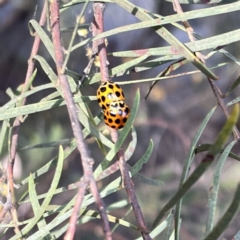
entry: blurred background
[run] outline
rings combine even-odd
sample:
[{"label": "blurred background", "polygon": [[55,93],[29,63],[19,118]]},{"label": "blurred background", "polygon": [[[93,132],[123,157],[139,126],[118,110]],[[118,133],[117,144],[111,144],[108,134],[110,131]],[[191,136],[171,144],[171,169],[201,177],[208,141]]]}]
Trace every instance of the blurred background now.
[{"label": "blurred background", "polygon": [[[144,167],[141,173],[150,178],[161,180],[164,184],[160,187],[146,185],[134,179],[136,192],[145,217],[150,226],[157,213],[178,189],[182,168],[190,144],[199,126],[209,111],[216,105],[216,101],[206,77],[202,73],[170,79],[157,83],[147,100],[144,99],[151,83],[132,84],[122,86],[128,103],[131,107],[136,90],[140,87],[141,101],[138,116],[135,122],[138,140],[137,147],[130,161],[131,166],[143,155],[151,138],[154,143],[154,151],[149,161]],[[0,107],[10,100],[6,92],[10,88],[16,95],[19,87],[24,81],[33,40],[28,28],[28,21],[34,18],[38,21],[44,1],[22,0],[0,0]],[[65,106],[48,111],[29,115],[27,119],[21,126],[19,141],[19,147],[70,138],[73,136]],[[184,199],[183,204],[181,234],[181,239],[200,239],[204,234],[207,212],[208,192],[211,184],[214,165],[193,187]],[[107,49],[110,52],[166,46],[169,45],[150,29],[145,30],[128,32],[109,37]],[[239,12],[192,20],[190,22],[195,32],[205,38],[223,33],[239,28]],[[18,158],[15,169],[16,182],[23,179],[54,157],[58,153],[58,148],[45,148],[18,152]],[[240,163],[229,158],[223,170],[218,201],[217,218],[221,216],[229,205],[239,180]],[[105,10],[105,31],[139,21],[117,5],[108,3]],[[63,45],[67,49],[77,17],[81,10],[81,5],[74,5],[62,14],[61,18],[62,38]],[[78,180],[82,173],[79,154],[76,150],[65,162],[61,185],[65,186]],[[221,78],[217,83],[222,92],[226,92],[239,75],[240,71],[238,66],[233,63],[213,71]],[[219,108],[210,121],[201,138],[199,143],[212,143],[225,121],[225,117]],[[162,0],[131,0],[134,4],[164,16],[174,14],[172,4]],[[69,69],[81,74],[88,63],[87,50],[89,46],[76,49],[71,55],[68,65]],[[100,220],[96,220],[80,227],[81,239],[101,239],[102,233]],[[119,82],[123,81],[156,77],[168,64],[149,70],[111,79]],[[232,239],[239,229],[240,216],[238,214],[226,230],[221,239]],[[115,232],[113,239],[133,239],[138,236],[135,232],[120,226]],[[48,83],[49,79],[37,63],[38,72],[32,86],[37,86]],[[88,140],[93,159],[98,163],[102,160],[97,142]],[[37,190],[42,193],[47,191],[52,175],[50,174],[39,179]],[[182,42],[189,42],[187,34],[167,24],[166,28]],[[226,57],[218,53],[205,62],[210,67],[222,62],[231,62]],[[37,102],[51,93],[51,90],[45,90],[28,97],[27,104]],[[107,205],[127,197],[124,190],[103,199]],[[224,48],[239,59],[239,41]],[[82,94],[87,95],[94,95],[99,84],[82,87]],[[131,59],[109,57],[110,69]],[[183,11],[205,8],[210,5],[183,5]],[[45,48],[41,46],[39,53],[55,68],[49,55]],[[93,14],[90,3],[85,13],[85,23],[90,23]],[[60,204],[66,202],[72,196],[68,195],[60,198],[54,198],[54,204]],[[21,212],[21,221],[31,215],[30,209],[26,206]],[[175,73],[196,70],[189,62],[187,65],[180,69]],[[5,163],[8,153],[6,140],[4,150],[0,159]],[[239,96],[239,87],[225,101],[225,103]],[[90,107],[93,112],[99,112],[98,102],[91,102]],[[193,166],[197,166],[204,154],[199,154],[194,160]],[[127,210],[113,212],[117,217],[122,217]],[[131,213],[126,219],[135,223],[134,217]],[[75,43],[80,42],[84,37],[76,36]],[[234,152],[239,155],[239,149],[235,146]],[[112,181],[111,177],[103,183]],[[92,71],[99,72],[97,67]],[[130,136],[125,145],[130,142]],[[87,36],[92,36],[90,31]]]}]

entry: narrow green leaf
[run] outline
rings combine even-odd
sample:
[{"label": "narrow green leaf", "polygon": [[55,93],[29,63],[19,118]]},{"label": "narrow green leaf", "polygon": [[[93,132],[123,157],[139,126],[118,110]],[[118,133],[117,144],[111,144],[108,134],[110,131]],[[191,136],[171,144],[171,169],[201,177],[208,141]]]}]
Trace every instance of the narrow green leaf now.
[{"label": "narrow green leaf", "polygon": [[29,21],[29,29],[31,34],[33,35],[37,34],[40,38],[43,43],[51,56],[53,60],[55,59],[54,54],[54,49],[53,44],[50,39],[46,33],[43,29],[35,19],[33,19]]},{"label": "narrow green leaf", "polygon": [[195,151],[196,146],[203,132],[212,116],[214,114],[217,107],[215,105],[215,107],[211,109],[211,110],[204,119],[200,126],[199,127],[191,143],[191,145],[188,152],[187,157],[183,166],[183,171],[182,173],[179,187],[184,183],[186,179],[189,172],[189,169],[192,163],[192,158]]},{"label": "narrow green leaf", "polygon": [[[23,93],[26,93],[29,89],[36,76],[37,72],[37,69],[35,69],[25,87]],[[23,99],[17,103],[17,106],[21,106],[24,100]]]},{"label": "narrow green leaf", "polygon": [[207,240],[218,239],[223,232],[231,221],[236,213],[237,213],[239,207],[240,201],[239,202],[240,196],[240,186],[238,183],[237,191],[236,189],[235,195],[229,207],[225,213],[214,228],[213,229],[204,239],[205,240]]},{"label": "narrow green leaf", "polygon": [[63,166],[64,156],[63,148],[60,145],[59,151],[59,155],[58,162],[54,176],[49,190],[41,206],[41,208],[38,212],[38,215],[35,215],[34,219],[25,226],[21,231],[21,233],[19,233],[12,237],[10,240],[16,240],[22,237],[22,235],[26,235],[32,229],[42,216],[50,202],[55,193],[55,191],[59,182],[60,179]]},{"label": "narrow green leaf", "polygon": [[208,201],[208,214],[206,226],[205,236],[206,236],[210,233],[212,229],[214,224],[214,220],[217,202],[217,199],[220,182],[220,178],[222,170],[222,169],[229,154],[229,153],[236,142],[237,141],[232,141],[225,149],[220,158],[215,169],[216,169],[214,174],[212,184],[210,188],[209,196]]},{"label": "narrow green leaf", "polygon": [[213,155],[214,156],[221,151],[223,145],[226,141],[231,133],[233,127],[236,123],[238,119],[239,115],[239,105],[237,104],[236,103],[233,107],[232,111],[226,123],[221,131],[218,136],[214,144],[210,147],[209,151],[209,155]]},{"label": "narrow green leaf", "polygon": [[151,139],[149,143],[148,147],[146,151],[142,156],[134,165],[135,166],[130,167],[130,171],[132,176],[136,175],[142,168],[142,167],[149,159],[152,153],[154,145],[152,139]]},{"label": "narrow green leaf", "polygon": [[139,173],[138,173],[134,176],[134,180],[135,179],[142,183],[153,186],[163,186],[164,184],[164,182],[156,179],[152,179],[143,175]]},{"label": "narrow green leaf", "polygon": [[124,73],[133,67],[139,64],[140,63],[141,63],[145,60],[151,55],[148,54],[143,54],[143,55],[136,58],[132,60],[131,60],[109,70],[109,72],[111,75],[112,76],[118,75],[119,77],[119,73],[124,72]]},{"label": "narrow green leaf", "polygon": [[[240,33],[240,29],[236,30],[230,31],[229,32],[221,34],[211,37],[200,40],[193,42],[189,42],[185,44],[187,48],[188,48],[193,52],[201,51],[218,48],[220,46],[224,46],[239,41],[238,37]],[[178,59],[183,56],[181,52],[177,49],[174,49],[174,53],[171,46],[166,46],[168,47],[159,47],[146,49],[142,49],[139,51],[135,50],[122,51],[118,52],[108,53],[108,55],[116,57],[137,57],[142,54],[142,52],[146,53],[146,52],[152,56],[156,56],[167,55],[161,60],[174,60]]]},{"label": "narrow green leaf", "polygon": [[[36,192],[35,185],[32,175],[30,173],[29,180],[28,188],[29,190],[29,196],[32,207],[34,214],[34,216],[39,216],[37,215],[41,214],[41,207],[38,201],[38,200],[37,196],[38,197]],[[40,229],[45,226],[47,225],[45,219],[43,218],[42,220],[38,222],[38,228]]]},{"label": "narrow green leaf", "polygon": [[208,154],[205,156],[200,164],[194,171],[177,192],[162,209],[159,213],[155,220],[153,224],[153,227],[155,227],[165,214],[167,212],[178,202],[197,181],[202,175],[209,167],[212,163],[215,157],[219,152],[231,133],[233,128],[235,125],[238,119],[239,113],[239,107],[236,103],[236,105],[234,105],[233,109],[228,119],[217,138],[216,139],[215,143],[213,144],[209,150]]},{"label": "narrow green leaf", "polygon": [[55,84],[56,89],[59,91],[60,91],[60,88],[58,84],[57,85],[58,76],[56,74],[52,69],[48,63],[42,56],[36,55],[35,54],[34,59],[35,59],[39,62],[42,68],[46,74],[53,84]]},{"label": "narrow green leaf", "polygon": [[[168,63],[172,61],[172,59],[170,60],[162,60],[162,57],[159,58],[158,58],[148,61],[146,61],[135,66],[134,68],[134,72],[140,72],[153,69],[153,68],[158,67],[164,64]],[[164,58],[166,57],[165,55]]]},{"label": "narrow green leaf", "polygon": [[238,97],[236,98],[228,103],[227,102],[227,107],[228,107],[234,104],[239,102],[240,101],[240,97]]},{"label": "narrow green leaf", "polygon": [[227,96],[240,84],[240,75],[234,82],[231,86],[227,93],[224,95]]},{"label": "narrow green leaf", "polygon": [[41,99],[40,102],[43,102],[55,99],[60,97],[61,96],[59,92],[57,91],[54,92]]},{"label": "narrow green leaf", "polygon": [[167,240],[178,240],[180,239],[175,239],[175,231],[173,231],[169,239]]},{"label": "narrow green leaf", "polygon": [[132,139],[128,146],[128,147],[125,152],[124,157],[125,155],[125,161],[128,161],[130,159],[134,152],[136,148],[137,144],[137,136],[136,131],[134,127],[131,128],[132,132],[131,130]]},{"label": "narrow green leaf", "polygon": [[[173,217],[174,211],[172,211],[169,218],[167,231],[166,236],[166,240],[170,240],[171,236],[170,238],[170,235],[172,231],[172,227]],[[174,235],[173,236],[174,238]]]},{"label": "narrow green leaf", "polygon": [[129,203],[126,199],[122,199],[124,200],[121,200],[117,202],[112,203],[112,204],[107,207],[107,212],[108,212],[118,209],[125,207],[130,204]]},{"label": "narrow green leaf", "polygon": [[[184,163],[183,165],[183,169],[180,181],[179,187],[180,189],[182,185],[186,180],[189,173],[189,170],[192,163],[193,157],[193,156],[197,143],[199,140],[206,126],[214,113],[216,109],[216,107],[214,107],[207,115],[199,127],[193,139],[186,158]],[[176,207],[175,220],[175,229],[180,229],[179,228],[182,202],[182,198],[177,205]],[[179,235],[179,230],[175,231],[176,236],[175,234],[176,239],[179,238],[178,233]]]},{"label": "narrow green leaf", "polygon": [[[58,99],[56,100],[52,100],[44,102],[37,103],[25,105],[25,106],[18,107],[11,109],[6,110],[0,114],[0,121],[16,117],[18,116],[31,114],[48,110],[58,107],[66,105],[65,101],[62,99]],[[95,97],[97,96],[91,96],[87,97],[84,97],[80,98],[74,97],[73,99],[75,103],[86,102],[87,102],[98,99]]]},{"label": "narrow green leaf", "polygon": [[[2,124],[0,132],[0,154],[2,153],[3,149],[4,141],[6,137],[7,131],[7,129],[9,124],[10,123],[6,120],[2,122]],[[3,169],[1,162],[0,163],[0,168]]]},{"label": "narrow green leaf", "polygon": [[65,146],[63,145],[68,145],[74,140],[72,139],[63,139],[59,141],[54,141],[50,142],[42,143],[29,146],[25,146],[20,148],[19,146],[18,151],[23,151],[35,149],[40,148],[50,148],[54,147],[52,148],[58,147],[58,149],[60,145]]},{"label": "narrow green leaf", "polygon": [[[203,152],[208,151],[211,146],[211,144],[203,144],[201,145],[194,149],[196,150],[194,151],[196,155],[197,154]],[[235,154],[232,152],[230,152],[228,157],[229,157],[236,160],[240,161],[240,157],[239,157]],[[220,153],[223,153],[224,149],[221,149]]]},{"label": "narrow green leaf", "polygon": [[49,84],[45,84],[37,87],[33,87],[35,88],[24,93],[19,96],[15,96],[14,99],[12,99],[4,105],[1,107],[0,108],[0,113],[1,113],[13,107],[14,107],[15,104],[20,101],[24,98],[25,98],[40,91],[51,88],[55,88],[54,87],[52,83],[47,83]]}]

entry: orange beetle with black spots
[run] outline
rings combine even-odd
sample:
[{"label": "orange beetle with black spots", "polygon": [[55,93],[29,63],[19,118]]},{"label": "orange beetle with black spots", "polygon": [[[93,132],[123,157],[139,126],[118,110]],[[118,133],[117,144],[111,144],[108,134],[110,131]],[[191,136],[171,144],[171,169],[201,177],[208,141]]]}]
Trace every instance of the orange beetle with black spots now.
[{"label": "orange beetle with black spots", "polygon": [[105,124],[112,128],[116,129],[120,129],[124,127],[130,114],[130,110],[129,106],[122,101],[117,101],[110,103],[110,106],[104,112],[104,120]]},{"label": "orange beetle with black spots", "polygon": [[104,113],[104,120],[105,124],[114,129],[120,129],[124,127],[130,114],[130,110],[129,106],[123,101],[125,100],[123,91],[121,87],[117,84],[111,81],[105,81],[107,82],[102,82],[100,86],[97,91],[97,96],[98,102]]},{"label": "orange beetle with black spots", "polygon": [[111,81],[105,81],[104,83],[103,81],[97,91],[97,96],[98,102],[100,106],[103,110],[105,110],[109,107],[111,102],[116,101],[123,101],[125,100],[123,91],[121,87],[117,84]]}]

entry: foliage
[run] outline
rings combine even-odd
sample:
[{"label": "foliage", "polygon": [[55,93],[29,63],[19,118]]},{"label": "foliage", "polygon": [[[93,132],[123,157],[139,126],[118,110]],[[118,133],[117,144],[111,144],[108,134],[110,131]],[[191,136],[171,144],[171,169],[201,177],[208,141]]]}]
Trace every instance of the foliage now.
[{"label": "foliage", "polygon": [[[101,123],[104,115],[92,105],[97,105],[95,94],[89,94],[85,89],[101,80],[101,73],[80,74],[67,66],[73,53],[85,47],[84,52],[89,50],[88,44],[98,39],[120,35],[127,31],[129,35],[134,30],[151,29],[170,45],[143,49],[109,52],[107,56],[126,59],[123,62],[109,70],[110,77],[115,78],[117,82],[123,86],[128,84],[132,86],[145,82],[151,82],[146,98],[157,88],[156,83],[163,80],[172,81],[173,78],[201,73],[214,84],[215,80],[222,81],[212,70],[220,69],[225,66],[229,67],[230,63],[224,60],[209,68],[197,54],[205,50],[209,59],[220,53],[230,59],[232,63],[239,65],[238,59],[223,48],[227,45],[239,41],[239,30],[234,30],[207,38],[203,38],[195,32],[190,33],[197,39],[184,44],[165,26],[169,24],[179,29],[186,34],[187,29],[177,22],[214,16],[240,10],[240,5],[238,1],[228,4],[212,6],[205,8],[163,17],[157,13],[146,10],[126,0],[102,0],[109,4],[115,4],[116,8],[121,8],[141,21],[106,31],[94,37],[86,38],[85,31],[89,24],[77,21],[75,28],[81,37],[79,42],[75,43],[74,35],[69,41],[69,47],[65,52],[65,69],[79,116],[79,120],[84,128],[83,133],[85,139],[94,155],[95,163],[94,176],[97,180],[101,197],[106,202],[108,218],[113,230],[113,239],[118,227],[126,230],[126,239],[142,239],[139,228],[136,224],[133,216],[127,217],[132,210],[127,198],[123,193],[124,186],[121,178],[114,165],[114,159],[120,148],[125,147],[125,160],[130,161],[135,152],[140,151],[140,142],[144,140],[139,138],[133,121],[137,122],[137,113],[142,112],[141,101],[142,97],[139,90],[135,91],[130,117],[125,127],[120,132],[117,142],[113,143]],[[159,176],[155,179],[146,176],[139,172],[150,163],[154,148],[154,142],[151,138],[147,139],[148,144],[141,155],[135,162],[128,165],[131,178],[136,180],[142,185],[154,186],[148,205],[155,205],[148,208],[143,203],[142,208],[150,230],[150,236],[155,239],[181,239],[181,224],[186,220],[182,216],[185,200],[191,201],[190,190],[194,184],[199,183],[200,179],[213,164],[215,170],[208,180],[209,193],[206,213],[205,230],[200,237],[204,239],[217,239],[223,233],[238,210],[239,205],[240,189],[239,183],[232,183],[237,190],[232,190],[231,203],[226,211],[221,210],[220,217],[216,214],[222,171],[228,158],[239,161],[239,156],[231,150],[238,144],[239,133],[236,127],[239,114],[238,104],[240,97],[232,94],[239,84],[239,77],[230,87],[226,95],[232,99],[225,105],[220,99],[220,93],[213,90],[212,95],[218,99],[218,105],[223,112],[233,105],[232,110],[224,125],[213,138],[211,143],[204,142],[199,146],[203,133],[209,125],[217,108],[216,104],[211,102],[211,109],[199,126],[195,126],[195,135],[191,141],[186,158],[182,166],[179,186],[166,201],[158,206],[158,197],[153,190],[169,183],[163,176]],[[26,172],[27,176],[20,179],[16,197],[18,212],[22,214],[22,209],[31,207],[32,216],[26,215],[20,222],[9,221],[1,224],[3,231],[1,236],[11,240],[23,238],[34,239],[57,239],[64,235],[68,227],[68,221],[73,212],[76,196],[74,190],[80,186],[76,182],[84,175],[79,167],[79,173],[71,177],[69,183],[64,180],[69,158],[76,152],[77,144],[74,138],[65,139],[61,127],[56,124],[49,123],[49,127],[54,138],[46,137],[48,141],[39,143],[40,133],[33,129],[29,129],[29,136],[31,131],[36,135],[31,145],[25,145],[23,140],[19,145],[18,152],[29,151],[26,155],[25,163],[37,160],[31,174]],[[64,108],[66,103],[63,97],[63,92],[58,83],[58,76],[51,60],[56,61],[54,54],[54,46],[47,27],[43,27],[34,18],[28,22],[31,35],[38,36],[48,52],[48,56],[34,55],[36,66],[29,83],[33,83],[39,71],[43,71],[49,82],[36,87],[29,86],[20,94],[9,92],[11,99],[0,108],[0,118],[2,122],[0,136],[0,150],[2,154],[8,151],[7,144],[11,145],[14,118],[21,116],[22,125],[26,124],[28,116]],[[79,231],[83,231],[87,223],[93,223],[95,228],[98,222],[94,221],[101,218],[99,213],[92,205],[95,201],[92,193],[88,192],[84,197],[78,217]],[[81,6],[81,12],[77,19],[82,19],[90,1],[84,0],[76,0],[61,4],[60,12],[62,16],[73,8]],[[152,70],[158,67],[165,68],[155,77],[131,80],[131,71],[138,73]],[[22,104],[25,98],[49,89],[53,90],[38,102]],[[0,192],[3,197],[8,197],[5,183],[1,183]],[[206,152],[197,167],[194,162],[201,152]],[[17,223],[20,227],[21,232],[12,235],[11,229],[15,228]],[[109,196],[119,194],[116,201],[109,205]],[[39,192],[36,186],[44,183],[50,186]],[[196,70],[188,71],[183,68],[187,65],[193,65]],[[122,76],[130,80],[118,81],[118,77]],[[49,182],[43,181],[46,175]],[[47,151],[52,148],[59,151]],[[179,73],[171,74],[178,69]],[[104,19],[109,19],[107,13]],[[79,88],[79,78],[82,82]],[[229,140],[234,134],[234,140]],[[195,168],[191,173],[190,168]],[[187,206],[187,211],[192,211]],[[4,173],[4,167],[0,166]],[[105,181],[108,176],[109,182]]]}]

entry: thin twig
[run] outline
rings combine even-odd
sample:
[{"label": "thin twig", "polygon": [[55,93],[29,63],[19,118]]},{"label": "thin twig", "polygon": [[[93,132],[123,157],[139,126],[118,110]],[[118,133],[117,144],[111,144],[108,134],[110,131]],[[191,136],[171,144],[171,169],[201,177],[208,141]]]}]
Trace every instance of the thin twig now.
[{"label": "thin twig", "polygon": [[[124,153],[121,148],[118,153],[118,160],[121,173],[126,191],[131,202],[132,207],[141,233],[144,240],[148,240],[152,239],[149,234],[142,212],[137,199],[129,173],[124,157]],[[107,53],[105,43],[103,38],[96,40],[92,43],[96,44],[98,50],[98,54],[100,59],[100,63],[101,81],[109,81],[109,73],[108,66],[109,64],[107,58]],[[103,22],[103,14],[105,6],[104,2],[94,2],[93,6],[94,16],[94,20],[92,23],[92,27],[93,37],[103,32],[104,31]],[[111,136],[113,142],[116,142],[118,138],[118,134],[117,130],[110,128],[109,127]]]},{"label": "thin twig", "polygon": [[87,187],[88,179],[81,181],[80,180],[78,188],[78,192],[76,200],[74,207],[73,212],[70,219],[67,232],[64,237],[65,240],[73,239],[74,234],[76,229],[76,223],[79,217],[80,205],[81,207],[82,203],[85,193]]},{"label": "thin twig", "polygon": [[[11,206],[10,208],[12,216],[13,221],[15,226],[15,231],[16,233],[20,232],[19,228],[18,227],[18,218],[16,208],[16,203],[14,191],[13,171],[15,160],[17,148],[17,145],[21,121],[22,116],[18,116],[15,120],[13,124],[12,131],[11,143],[9,159],[8,160],[7,172],[7,176],[9,188],[9,193],[7,199],[6,207],[3,209],[9,209],[9,206]],[[28,61],[28,67],[23,88],[22,93],[25,92],[31,77],[33,73],[35,64],[34,63],[33,58],[37,53],[39,48],[40,42],[40,37],[36,34],[34,41],[30,57]],[[46,19],[46,4],[45,2],[42,12],[41,17],[39,22],[40,26],[44,26]],[[27,98],[23,99],[20,105],[22,106],[26,103],[26,99]]]},{"label": "thin twig", "polygon": [[[97,187],[96,183],[93,177],[92,166],[94,162],[90,155],[90,153],[82,132],[82,128],[79,122],[78,117],[77,109],[73,100],[72,92],[71,92],[67,77],[65,74],[62,74],[64,59],[63,50],[61,42],[60,27],[59,4],[59,0],[50,0],[51,18],[51,28],[56,62],[56,66],[58,75],[59,84],[63,94],[65,100],[74,136],[76,140],[77,145],[79,152],[81,155],[84,176],[81,181],[82,182],[77,199],[78,200],[75,204],[73,211],[74,216],[80,215],[78,210],[82,207],[81,206],[86,188],[89,185],[100,213],[103,221],[103,227],[105,235],[105,239],[112,240],[111,233],[108,220],[106,211],[102,199],[97,196],[100,196]],[[71,227],[76,225],[76,217],[70,218],[69,227],[65,236],[64,239],[67,240],[73,239],[75,232],[75,228]]]},{"label": "thin twig", "polygon": [[[105,75],[103,79],[106,79],[102,81],[109,81],[108,68],[106,69],[105,68],[105,65],[101,64],[101,62],[106,55],[107,54],[102,54],[102,53],[101,49],[97,49],[99,48],[103,45],[104,45],[103,48],[105,48],[105,46],[104,39],[100,38],[102,39],[95,40],[92,42],[92,46],[91,50],[92,50],[91,56],[89,60],[89,62],[87,66],[84,70],[83,72],[84,74],[82,80],[83,80],[86,74],[87,76],[90,72],[95,59],[97,55],[101,54],[100,63],[100,69],[104,69],[105,69],[105,70],[104,73]],[[91,30],[93,37],[97,36],[99,33],[103,32],[103,25],[101,29],[100,27],[102,26],[98,26],[96,23],[96,21],[102,21],[103,16],[102,12],[103,13],[105,6],[104,4],[97,5],[98,2],[94,2],[96,3],[93,6],[94,14],[94,18],[91,24],[90,30]],[[108,62],[105,58],[105,61],[107,64],[108,66]]]},{"label": "thin twig", "polygon": [[[93,54],[96,54],[96,50],[97,51],[100,61],[100,67],[101,77],[101,81],[108,81],[110,80],[109,76],[109,72],[108,67],[109,63],[107,59],[107,54],[106,49],[105,42],[103,38],[99,38],[101,39],[94,40],[93,43]],[[99,2],[94,2],[93,7],[94,15],[94,19],[92,23],[91,24],[92,33],[93,37],[97,36],[98,34],[103,33],[104,29],[103,24],[103,14],[105,7],[105,3]]]},{"label": "thin twig", "polygon": [[97,187],[96,183],[93,177],[92,179],[91,177],[90,182],[90,188],[93,196],[97,205],[99,213],[100,213],[101,218],[103,221],[103,229],[105,237],[106,240],[112,240],[111,230],[109,224],[107,213],[105,208],[103,200],[102,200],[98,190]]},{"label": "thin twig", "polygon": [[124,153],[122,148],[121,147],[118,153],[119,163],[121,174],[123,179],[123,183],[127,193],[130,201],[139,227],[143,238],[145,240],[150,240],[152,239],[149,234],[149,232],[146,225],[141,209],[137,199],[133,184],[129,174],[129,171],[124,158]]}]

